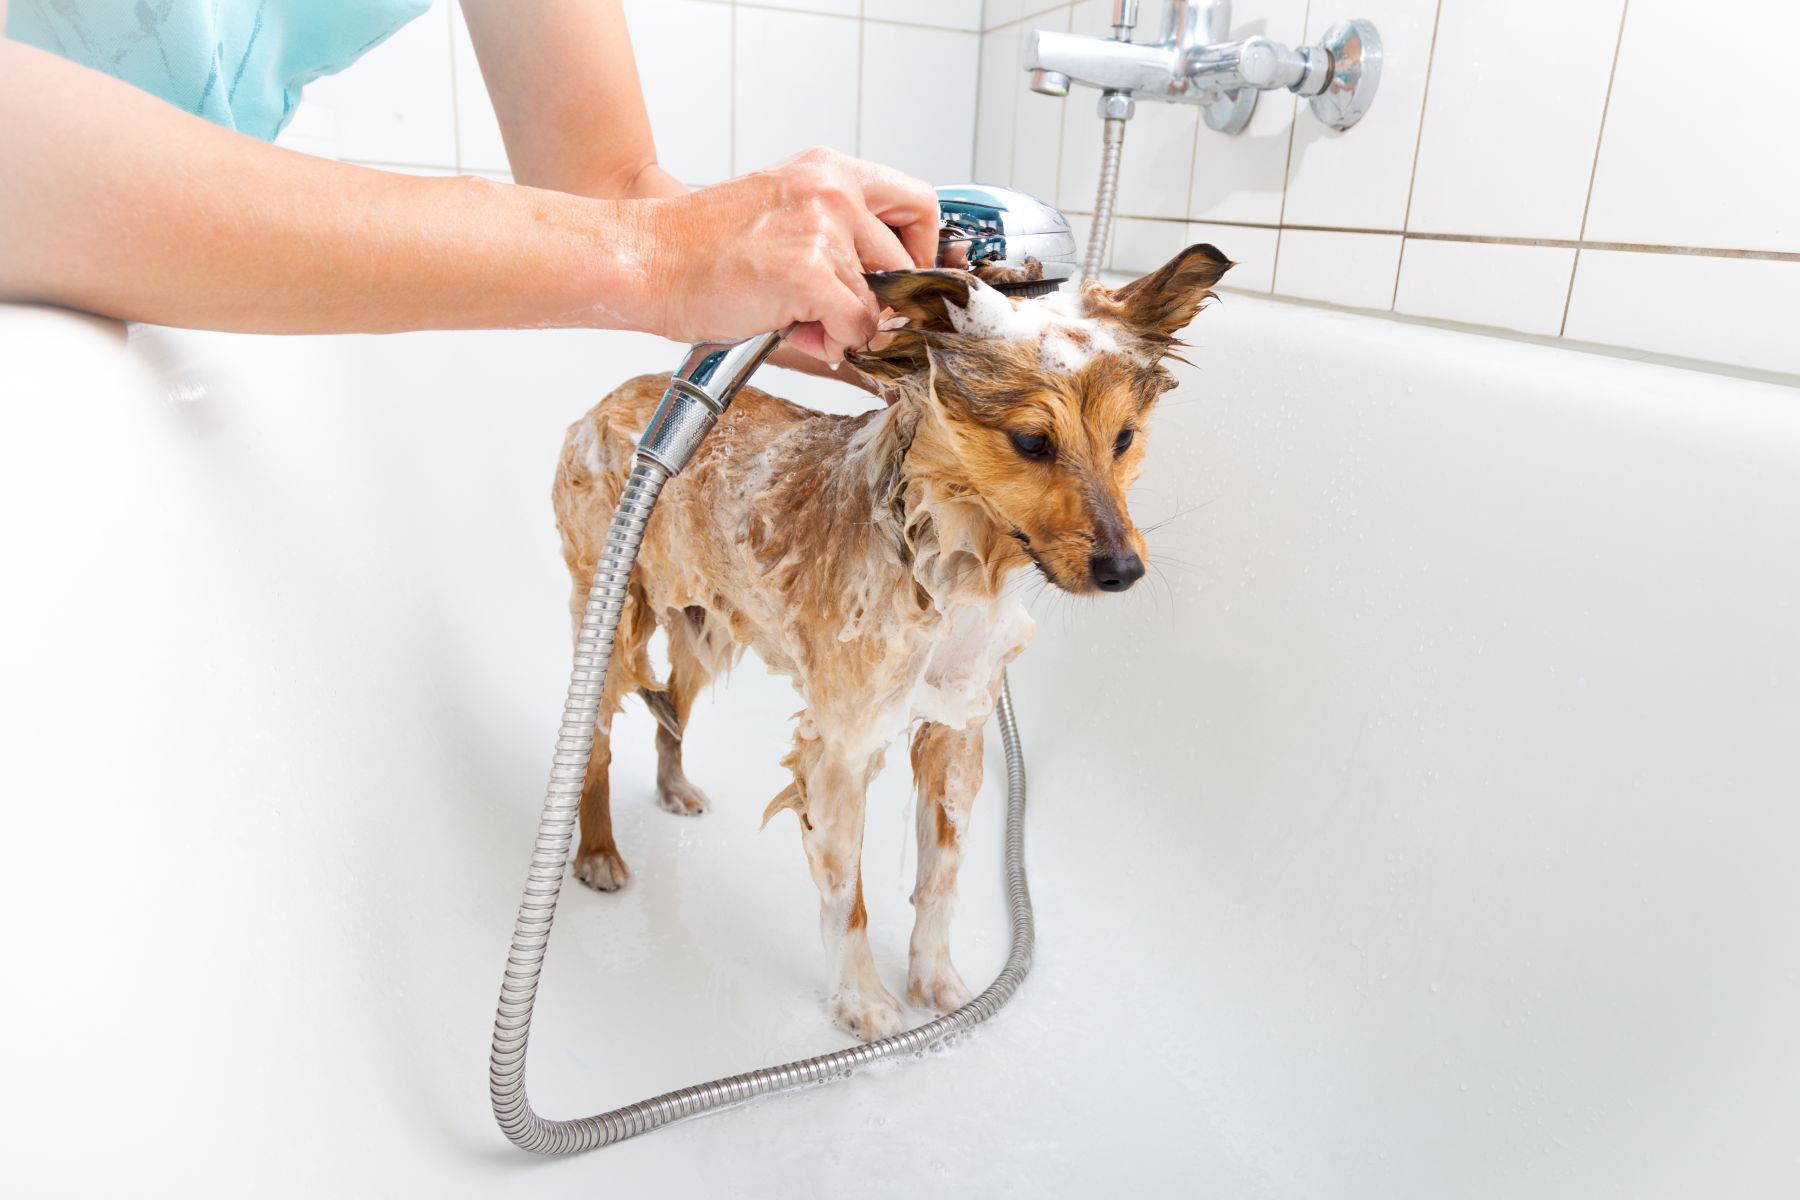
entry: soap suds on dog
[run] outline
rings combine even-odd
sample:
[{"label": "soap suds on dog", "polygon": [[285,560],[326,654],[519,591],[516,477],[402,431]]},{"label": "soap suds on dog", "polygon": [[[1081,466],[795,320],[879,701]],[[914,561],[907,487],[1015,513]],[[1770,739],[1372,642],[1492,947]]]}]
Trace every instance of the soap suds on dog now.
[{"label": "soap suds on dog", "polygon": [[967,307],[948,305],[948,314],[957,333],[970,338],[1010,340],[1039,339],[1040,364],[1050,371],[1071,372],[1081,369],[1095,355],[1123,351],[1118,339],[1101,322],[1083,313],[1078,293],[1055,293],[1043,297],[1015,300],[976,279],[970,288]]}]

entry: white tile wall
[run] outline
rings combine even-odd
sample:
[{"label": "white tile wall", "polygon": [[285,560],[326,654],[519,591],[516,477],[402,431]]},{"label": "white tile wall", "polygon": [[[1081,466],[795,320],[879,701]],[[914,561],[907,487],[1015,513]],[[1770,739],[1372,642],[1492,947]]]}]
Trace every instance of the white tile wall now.
[{"label": "white tile wall", "polygon": [[[1180,220],[1188,215],[1197,132],[1201,125],[1199,110],[1186,105],[1141,105],[1127,129],[1127,140],[1121,156],[1116,210],[1124,214]],[[1093,207],[1092,195],[1082,207]]]},{"label": "white tile wall", "polygon": [[[1229,138],[1200,126],[1190,181],[1189,215],[1200,220],[1276,224],[1280,223],[1297,98],[1286,92],[1262,93],[1246,130]],[[1292,46],[1302,41],[1307,7],[1306,0],[1247,0],[1234,6],[1234,36],[1262,35]]]},{"label": "white tile wall", "polygon": [[[1712,0],[1700,7],[1663,0],[1632,0],[1625,25],[1585,236],[1593,240],[1800,252],[1800,162],[1793,123],[1796,71],[1787,63],[1800,39],[1800,5],[1769,0]],[[1672,74],[1684,62],[1695,62],[1706,81],[1683,87]],[[1700,66],[1695,50],[1705,44],[1719,47],[1718,69]]]},{"label": "white tile wall", "polygon": [[866,19],[921,24],[942,28],[979,32],[982,27],[982,6],[980,0],[863,0],[861,15]]},{"label": "white tile wall", "polygon": [[1415,239],[1406,240],[1393,307],[1396,312],[1551,336],[1560,332],[1575,253],[1573,248]]},{"label": "white tile wall", "polygon": [[858,152],[864,157],[890,165],[935,183],[965,182],[971,178],[979,63],[979,37],[974,33],[867,21],[863,22],[861,123]]},{"label": "white tile wall", "polygon": [[1185,223],[1148,220],[1120,216],[1115,221],[1109,256],[1109,269],[1122,273],[1136,275],[1146,273],[1165,263],[1188,244]]},{"label": "white tile wall", "polygon": [[1388,310],[1392,304],[1402,240],[1399,235],[1318,231],[1286,228],[1280,231],[1275,268],[1274,290],[1284,295],[1328,302],[1354,308]]},{"label": "white tile wall", "polygon": [[1023,0],[982,0],[982,30],[989,30],[1019,20],[1023,14]]},{"label": "white tile wall", "polygon": [[733,14],[728,4],[695,0],[626,0],[625,11],[660,164],[683,182],[699,187],[732,177],[732,91],[725,78],[716,77],[698,84],[691,70],[675,69],[675,64],[695,61],[721,65],[732,61]]},{"label": "white tile wall", "polygon": [[[1788,74],[1769,68],[1765,48],[1800,44],[1800,6],[1781,0],[1719,0],[1699,8],[1669,0],[1238,0],[1232,35],[1262,34],[1289,44],[1313,40],[1330,24],[1351,14],[1374,20],[1384,39],[1385,69],[1371,113],[1350,132],[1330,133],[1287,93],[1264,93],[1249,129],[1230,139],[1197,125],[1190,151],[1181,113],[1145,103],[1127,130],[1111,266],[1124,272],[1150,268],[1181,241],[1211,240],[1240,262],[1226,286],[1800,375],[1800,235],[1800,154],[1793,153]],[[1055,200],[1081,222],[1091,207],[1100,144],[1094,92],[1080,88],[1065,102],[1030,95],[1018,64],[1025,32],[1040,27],[1106,32],[1105,0],[988,0],[983,20],[976,173]],[[1705,44],[1729,48],[1717,81],[1679,86],[1672,72]],[[1190,163],[1184,226],[1174,208],[1182,159]],[[1155,36],[1158,5],[1143,5],[1138,40]]]},{"label": "white tile wall", "polygon": [[861,31],[857,20],[739,6],[736,15],[733,64],[734,173],[768,166],[808,146],[825,145],[853,154],[857,147]]},{"label": "white tile wall", "polygon": [[[960,181],[971,177],[983,11],[978,0],[623,0],[660,162],[689,185],[705,186],[817,143],[878,157],[931,179]],[[294,149],[365,164],[509,177],[505,149],[464,20],[453,0],[436,0],[431,9],[342,75],[313,83],[281,143]],[[1011,128],[1004,143],[986,146],[990,166],[1003,158],[1011,174]],[[695,62],[709,64],[704,75],[695,75]],[[1014,22],[1028,5],[1017,0]]]},{"label": "white tile wall", "polygon": [[1070,0],[983,0],[982,26],[984,30],[996,28],[1027,17],[1034,17],[1066,5]]},{"label": "white tile wall", "polygon": [[978,107],[980,118],[976,132],[973,178],[982,181],[1008,181],[1011,177],[1015,141],[1014,126],[1021,93],[1018,65],[1022,51],[1021,26],[1012,25],[980,39]]},{"label": "white tile wall", "polygon": [[1141,275],[1162,266],[1187,246],[1200,243],[1212,243],[1236,263],[1226,277],[1231,290],[1269,292],[1272,286],[1278,231],[1270,228],[1164,221],[1122,217],[1116,219],[1107,268],[1120,274]]},{"label": "white tile wall", "polygon": [[315,106],[330,111],[334,157],[355,161],[408,166],[456,166],[456,131],[452,97],[450,16],[448,5],[438,4],[394,34],[346,72],[316,80],[305,89],[302,107]]},{"label": "white tile wall", "polygon": [[743,7],[771,7],[855,17],[860,14],[860,0],[780,0],[780,3],[760,4],[745,3]]},{"label": "white tile wall", "polygon": [[456,94],[457,154],[456,165],[467,171],[509,171],[509,161],[493,104],[487,92],[473,45],[459,5],[446,4],[452,15],[452,66]]},{"label": "white tile wall", "polygon": [[1571,295],[1565,337],[1639,349],[1660,354],[1724,361],[1752,368],[1800,375],[1800,340],[1795,339],[1796,314],[1800,314],[1800,263],[1729,257],[1583,250]]},{"label": "white tile wall", "polygon": [[[1583,66],[1610,60],[1619,36],[1624,0],[1514,0],[1499,6],[1475,0],[1443,0],[1427,109],[1420,141],[1408,230],[1566,239],[1578,238],[1606,100],[1607,75]],[[1522,62],[1530,62],[1534,77],[1558,81],[1556,87],[1510,87]]]},{"label": "white tile wall", "polygon": [[1221,285],[1232,291],[1273,292],[1275,268],[1281,232],[1274,228],[1238,225],[1228,226],[1196,222],[1186,225],[1186,244],[1211,243],[1235,263]]},{"label": "white tile wall", "polygon": [[[1147,270],[1190,241],[1213,241],[1239,261],[1229,286],[1800,374],[1800,364],[1784,347],[1800,297],[1800,154],[1791,153],[1789,82],[1763,50],[1800,43],[1800,6],[1777,0],[1714,0],[1702,13],[1674,0],[1238,0],[1233,33],[1301,43],[1352,12],[1375,21],[1384,36],[1386,70],[1371,115],[1347,134],[1328,133],[1287,93],[1264,93],[1249,129],[1232,139],[1205,129],[1196,110],[1144,103],[1127,131],[1112,265]],[[1109,0],[625,0],[661,160],[684,181],[705,185],[818,142],[889,161],[928,178],[1004,182],[1063,205],[1084,231],[1097,171],[1099,130],[1091,91],[1061,101],[1032,94],[1018,62],[1025,34],[1035,28],[1106,30]],[[461,18],[443,0],[348,72],[313,84],[282,143],[311,153],[428,173],[458,170],[505,178],[505,152]],[[1691,60],[1696,43],[1757,48],[1748,65],[1696,86],[1671,86],[1670,65]],[[1143,4],[1138,36],[1155,36],[1160,6]],[[717,67],[699,87],[690,68],[697,56]]]},{"label": "white tile wall", "polygon": [[[1020,70],[1020,80],[1030,96],[1056,106],[1061,111],[1060,142],[1056,152],[1058,160],[1055,187],[1047,192],[1033,192],[1067,210],[1092,211],[1098,178],[1103,124],[1096,108],[1098,94],[1088,89],[1075,89],[1065,101],[1036,95],[1028,90],[1027,76]],[[1107,32],[1108,0],[1083,0],[1072,7],[1068,26],[1074,33],[1100,37]],[[1039,146],[1022,142],[1015,153],[1041,153]],[[1032,28],[1055,28],[1034,21]],[[1127,129],[1128,140],[1135,129]]]},{"label": "white tile wall", "polygon": [[[1295,125],[1289,161],[1283,222],[1290,224],[1401,231],[1404,224],[1438,0],[1357,0],[1354,15],[1374,21],[1382,38],[1384,59],[1377,98],[1365,117],[1349,132],[1334,132],[1303,109]],[[1314,42],[1333,24],[1350,13],[1325,0],[1311,4],[1305,40]]]},{"label": "white tile wall", "polygon": [[[1030,90],[1027,75],[1020,69],[1015,74],[1016,101],[1014,122],[1011,185],[1039,198],[1055,203],[1057,196],[1064,120],[1078,118],[1080,97],[1064,100],[1043,96]],[[1067,30],[1071,11],[1065,6],[1031,18],[1031,28]],[[1078,208],[1085,209],[1091,205],[1091,199]],[[981,181],[992,183],[1008,181],[988,179]]]}]

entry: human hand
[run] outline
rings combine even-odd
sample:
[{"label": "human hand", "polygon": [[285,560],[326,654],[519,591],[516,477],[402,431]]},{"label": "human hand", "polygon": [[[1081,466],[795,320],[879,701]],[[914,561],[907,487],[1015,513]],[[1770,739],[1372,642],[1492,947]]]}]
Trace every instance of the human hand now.
[{"label": "human hand", "polygon": [[656,291],[647,298],[654,330],[677,341],[747,337],[779,329],[796,349],[829,363],[840,362],[846,350],[863,347],[875,334],[880,308],[863,279],[863,272],[932,266],[936,255],[939,213],[932,188],[903,174],[823,148],[813,148],[772,167],[679,198],[653,202],[645,283]]}]

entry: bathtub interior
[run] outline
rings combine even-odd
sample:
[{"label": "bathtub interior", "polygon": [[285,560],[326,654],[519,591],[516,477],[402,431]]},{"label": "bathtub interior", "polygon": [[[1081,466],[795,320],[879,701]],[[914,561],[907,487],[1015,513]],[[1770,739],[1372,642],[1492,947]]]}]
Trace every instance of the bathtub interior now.
[{"label": "bathtub interior", "polygon": [[[1034,973],[1002,1017],[941,1053],[680,1126],[584,1159],[542,1163],[507,1146],[486,1111],[486,1034],[567,668],[566,586],[547,501],[561,430],[617,380],[670,363],[670,346],[638,335],[555,332],[318,339],[184,338],[207,395],[180,403],[104,323],[17,309],[0,319],[11,371],[0,470],[9,583],[0,635],[8,835],[0,841],[0,924],[15,980],[0,1008],[21,1035],[1,1097],[15,1175],[43,1193],[161,1180],[280,1193],[660,1191],[664,1194],[1111,1194],[1123,1188],[1246,1196],[1778,1194],[1800,1182],[1789,1135],[1800,1115],[1794,871],[1800,665],[1791,528],[1800,500],[1800,413],[1776,385],[1233,295],[1193,326],[1193,365],[1158,410],[1135,508],[1160,569],[1123,598],[1033,597],[1039,638],[1013,671],[1033,792],[1027,839],[1041,936]],[[634,882],[616,897],[566,889],[539,1009],[530,1081],[541,1112],[573,1116],[684,1083],[844,1043],[823,1017],[815,897],[787,816],[758,832],[797,699],[752,661],[699,705],[687,761],[715,811],[686,821],[652,806],[651,722],[634,706],[615,733],[616,821]],[[872,796],[864,864],[875,954],[891,986],[902,979],[912,865],[905,755],[897,753]],[[953,944],[966,979],[984,984],[1004,958],[996,740],[965,870]],[[843,389],[771,371],[770,390],[843,410]]]}]

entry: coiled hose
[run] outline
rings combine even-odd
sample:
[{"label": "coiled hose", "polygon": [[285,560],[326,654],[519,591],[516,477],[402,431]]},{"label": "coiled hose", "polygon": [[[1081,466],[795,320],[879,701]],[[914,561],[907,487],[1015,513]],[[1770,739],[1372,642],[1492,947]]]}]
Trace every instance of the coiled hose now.
[{"label": "coiled hose", "polygon": [[1099,179],[1089,239],[1083,264],[1083,276],[1090,279],[1097,278],[1105,262],[1106,250],[1110,238],[1126,122],[1123,117],[1104,117],[1103,122],[1103,140]]},{"label": "coiled hose", "polygon": [[1008,766],[1004,864],[1011,937],[1007,960],[991,985],[959,1009],[896,1035],[809,1058],[697,1084],[592,1116],[565,1120],[547,1119],[531,1109],[525,1077],[532,1010],[571,842],[605,679],[632,569],[657,497],[672,473],[640,452],[618,503],[589,592],[578,639],[553,766],[503,980],[490,1057],[490,1091],[495,1117],[508,1138],[523,1149],[545,1154],[568,1154],[597,1148],[757,1096],[838,1078],[865,1064],[917,1051],[989,1018],[1011,998],[1030,968],[1034,942],[1034,921],[1024,861],[1025,773],[1009,688],[1004,679],[996,712]]}]

